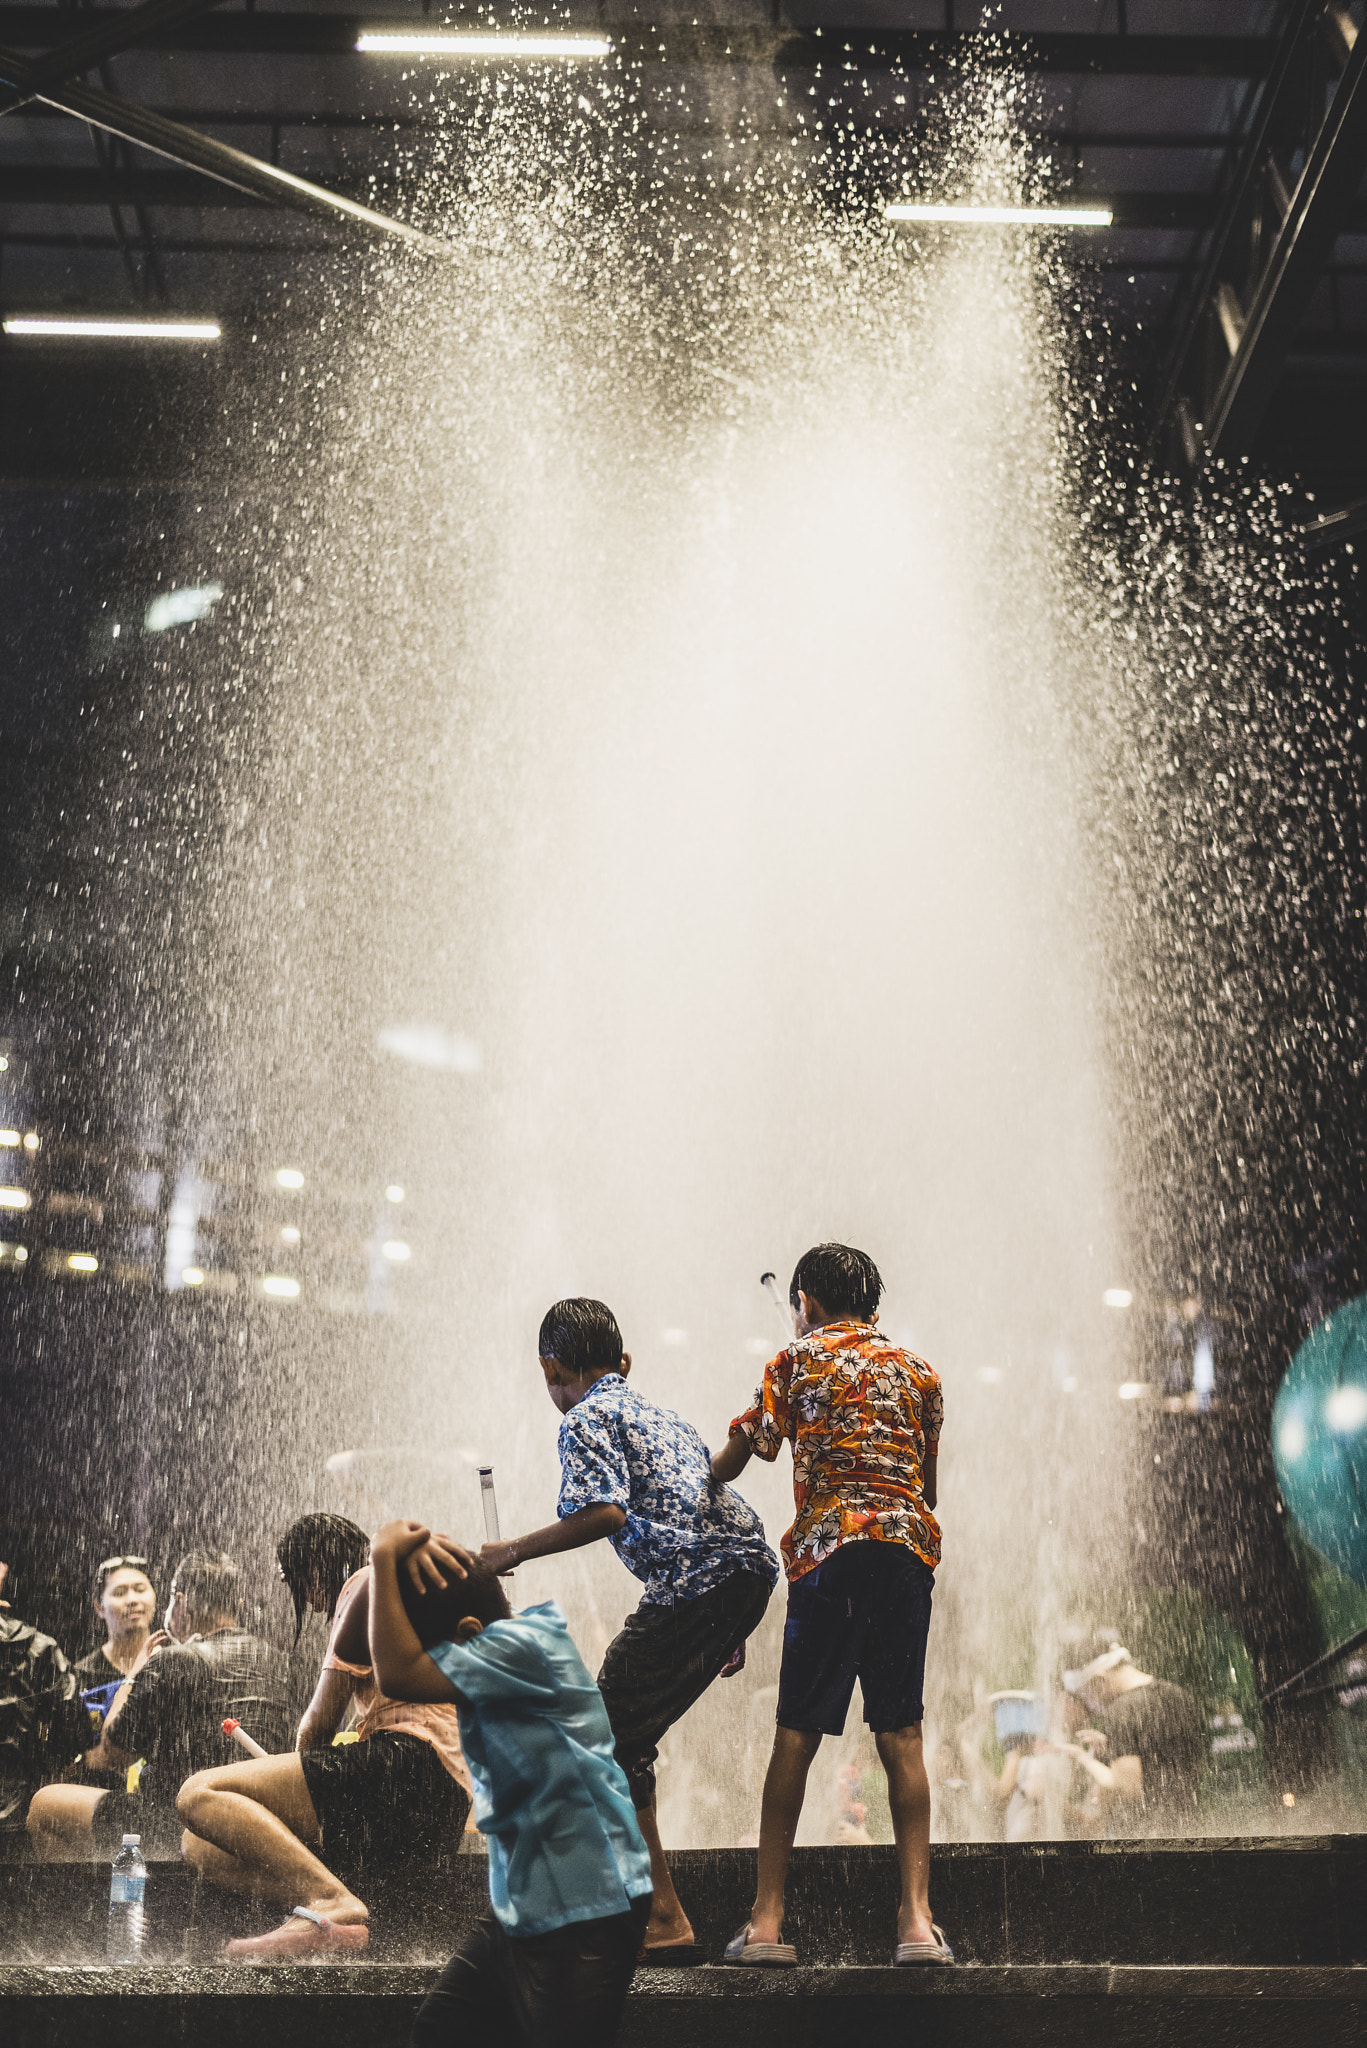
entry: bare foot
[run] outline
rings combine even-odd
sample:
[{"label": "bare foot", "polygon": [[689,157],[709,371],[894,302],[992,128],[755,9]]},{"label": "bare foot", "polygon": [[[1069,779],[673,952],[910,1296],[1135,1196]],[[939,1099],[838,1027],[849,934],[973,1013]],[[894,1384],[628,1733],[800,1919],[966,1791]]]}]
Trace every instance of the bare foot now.
[{"label": "bare foot", "polygon": [[918,1917],[908,1912],[899,1912],[897,1939],[899,1944],[914,1943],[934,1944],[936,1940],[930,1915]]},{"label": "bare foot", "polygon": [[[329,1916],[307,1917],[297,1910],[279,1927],[261,1936],[228,1941],[224,1953],[233,1960],[284,1961],[320,1956],[331,1953],[357,1953],[368,1946],[369,1935],[365,1919],[338,1921]],[[357,1901],[352,1902],[364,1917],[367,1910]]]},{"label": "bare foot", "polygon": [[686,1918],[657,1923],[653,1921],[648,1924],[643,1940],[643,1948],[648,1950],[695,1945],[695,1936],[691,1925]]},{"label": "bare foot", "polygon": [[335,1895],[311,1899],[306,1902],[309,1910],[339,1926],[362,1924],[368,1921],[368,1907],[354,1895],[344,1891]]},{"label": "bare foot", "polygon": [[757,1943],[766,1944],[779,1944],[782,1940],[782,1920],[780,1916],[756,1913],[751,1918],[748,1926],[747,1947]]}]

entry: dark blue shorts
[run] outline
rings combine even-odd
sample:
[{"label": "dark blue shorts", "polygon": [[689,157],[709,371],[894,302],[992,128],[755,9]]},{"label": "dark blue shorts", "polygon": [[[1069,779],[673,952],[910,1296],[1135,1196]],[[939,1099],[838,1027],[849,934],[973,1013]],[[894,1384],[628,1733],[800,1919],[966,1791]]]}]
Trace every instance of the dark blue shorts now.
[{"label": "dark blue shorts", "polygon": [[839,1736],[843,1731],[856,1677],[862,1688],[866,1724],[876,1733],[918,1725],[923,1717],[923,1683],[934,1574],[907,1545],[866,1539],[843,1545],[827,1560],[789,1586],[776,1720],[780,1727]]}]

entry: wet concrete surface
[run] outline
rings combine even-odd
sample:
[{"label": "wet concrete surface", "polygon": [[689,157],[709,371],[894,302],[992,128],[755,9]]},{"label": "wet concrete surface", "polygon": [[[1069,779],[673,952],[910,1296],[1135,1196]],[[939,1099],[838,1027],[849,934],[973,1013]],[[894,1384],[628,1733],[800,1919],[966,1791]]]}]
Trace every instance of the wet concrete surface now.
[{"label": "wet concrete surface", "polygon": [[[932,1904],[961,1961],[990,1965],[1096,1964],[1234,1966],[1367,1964],[1367,1836],[1348,1835],[1262,1841],[937,1846],[932,1853]],[[891,1958],[898,1890],[895,1857],[890,1846],[799,1848],[792,1863],[787,1930],[805,1963],[880,1966]],[[105,1862],[39,1866],[22,1860],[0,1866],[0,1962],[96,1962],[102,1960],[109,1875]],[[441,1962],[486,1905],[483,1856],[461,1855],[439,1870],[414,1871],[360,1885],[371,1912],[374,1962]],[[232,1898],[198,1883],[178,1860],[150,1863],[147,1900],[151,1961],[208,1964],[228,1937],[274,1925],[276,1908]],[[684,1851],[671,1858],[678,1887],[704,1949],[714,1959],[745,1918],[755,1884],[753,1850]]]},{"label": "wet concrete surface", "polygon": [[[1232,2047],[1349,2048],[1367,2030],[1367,1968],[1146,1968],[1072,1965],[903,1970],[860,1967],[769,1972],[721,1968],[638,1972],[619,2037],[619,2048],[830,2048],[830,2042],[861,2038],[868,2048],[914,2039],[919,2048],[994,2048],[1095,2041],[1128,2044],[1228,2043]],[[66,2048],[96,2040],[113,2047],[191,2042],[195,2048],[229,2048],[248,2039],[258,2048],[296,2048],[325,2039],[333,2048],[402,2048],[431,1969],[359,1963],[271,1968],[143,1969],[0,1967],[0,2009],[7,2048]]]},{"label": "wet concrete surface", "polygon": [[[890,1848],[800,1849],[794,1858],[789,1929],[804,1966],[788,1973],[715,1967],[639,1971],[620,2037],[621,2048],[828,2048],[833,2037],[869,2048],[914,2039],[918,2048],[1055,2048],[1105,2032],[1109,2044],[1229,2043],[1229,2048],[1345,2048],[1367,2038],[1367,1836],[1150,1844],[943,1845],[933,1852],[934,1906],[962,1961],[955,1969],[890,1969],[897,1873]],[[275,1968],[229,1966],[220,1960],[225,1936],[274,1924],[278,1909],[213,1893],[178,1863],[152,1863],[148,1879],[149,1963],[135,1969],[106,1969],[102,1961],[108,1877],[104,1863],[40,1867],[22,1860],[0,1865],[0,2031],[8,2048],[193,2042],[195,2048],[289,2048],[326,2039],[330,2048],[401,2048],[423,1989],[486,1902],[483,1857],[459,1856],[443,1869],[369,1886],[375,1939],[366,1961]],[[743,1920],[754,1881],[754,1851],[690,1851],[673,1858],[679,1888],[710,1957]]]}]

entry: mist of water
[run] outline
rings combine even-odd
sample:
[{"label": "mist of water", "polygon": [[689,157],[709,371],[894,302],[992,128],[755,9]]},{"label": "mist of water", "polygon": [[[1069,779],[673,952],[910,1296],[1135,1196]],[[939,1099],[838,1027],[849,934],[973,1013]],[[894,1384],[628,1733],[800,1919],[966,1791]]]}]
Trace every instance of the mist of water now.
[{"label": "mist of water", "polygon": [[[822,203],[810,173],[733,125],[725,193],[673,211],[663,182],[624,176],[631,94],[572,104],[506,85],[409,173],[415,203],[460,246],[458,263],[341,274],[313,371],[249,428],[275,460],[280,502],[256,512],[256,590],[236,646],[250,741],[223,773],[226,829],[214,871],[213,941],[197,958],[219,1126],[253,1130],[264,1160],[373,1193],[373,1231],[409,1248],[371,1276],[386,1336],[282,1304],[247,1404],[271,1503],[413,1513],[478,1539],[477,1461],[494,1462],[505,1533],[553,1519],[556,1421],[535,1363],[539,1317],[559,1294],[597,1294],[617,1311],[639,1386],[720,1443],[778,1337],[758,1276],[827,1237],[866,1247],[886,1276],[883,1326],[936,1364],[947,1392],[939,1507],[945,1534],[927,1692],[931,1731],[945,1733],[974,1686],[1047,1678],[1059,1627],[1079,1591],[1127,1584],[1137,1531],[1116,1386],[1130,1374],[1128,1340],[1102,1291],[1160,1269],[1209,1119],[1197,1099],[1222,1078],[1166,1019],[1190,1000],[1197,952],[1176,874],[1161,764],[1193,706],[1181,635],[1236,570],[1245,604],[1203,661],[1229,699],[1258,694],[1257,663],[1224,661],[1234,638],[1266,641],[1276,505],[1189,514],[1208,557],[1190,620],[1170,598],[1193,557],[1156,494],[1131,515],[1156,536],[1137,580],[1118,538],[1102,329],[1085,275],[1035,238],[975,233],[905,241]],[[713,1690],[666,1747],[660,1810],[669,1841],[738,1841],[753,1832],[777,1674],[780,1591],[744,1678]],[[1048,189],[1024,147],[1014,84],[962,82],[926,116],[924,151],[945,189],[999,199]],[[635,1584],[603,1547],[518,1572],[518,1601],[558,1597],[591,1665],[635,1599]],[[776,1540],[792,1515],[787,1460],[741,1481]],[[1244,743],[1231,716],[1206,801]],[[825,1787],[806,1825],[829,1832],[835,1792]],[[305,1424],[271,1438],[280,1401]]]}]

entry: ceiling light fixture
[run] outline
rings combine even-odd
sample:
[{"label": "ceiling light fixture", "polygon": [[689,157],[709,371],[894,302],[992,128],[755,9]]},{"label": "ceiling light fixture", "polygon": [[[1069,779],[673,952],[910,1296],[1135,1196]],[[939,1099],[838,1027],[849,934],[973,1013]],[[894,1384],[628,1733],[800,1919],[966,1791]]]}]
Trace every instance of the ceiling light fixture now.
[{"label": "ceiling light fixture", "polygon": [[187,320],[119,317],[15,315],[2,320],[5,335],[20,337],[195,340],[216,341],[222,337],[218,320]]},{"label": "ceiling light fixture", "polygon": [[73,1253],[68,1256],[67,1262],[69,1269],[75,1272],[86,1274],[90,1274],[98,1271],[98,1259],[92,1255],[81,1253]]},{"label": "ceiling light fixture", "polygon": [[275,1175],[277,1183],[281,1188],[292,1191],[298,1191],[304,1187],[304,1176],[302,1172],[296,1169],[288,1168],[280,1168]]},{"label": "ceiling light fixture", "polygon": [[359,53],[418,55],[456,55],[480,58],[494,57],[583,59],[608,56],[613,46],[606,38],[581,35],[528,35],[425,30],[409,31],[376,30],[359,33],[355,46]]},{"label": "ceiling light fixture", "polygon": [[1113,1309],[1127,1309],[1132,1305],[1133,1297],[1131,1290],[1121,1287],[1113,1287],[1105,1290],[1103,1294],[1103,1305]]},{"label": "ceiling light fixture", "polygon": [[300,1293],[300,1284],[298,1280],[288,1276],[270,1274],[265,1276],[262,1283],[265,1294],[271,1297],[281,1299],[296,1299]]},{"label": "ceiling light fixture", "polygon": [[189,1266],[182,1269],[181,1278],[182,1282],[185,1287],[195,1288],[203,1285],[205,1280],[204,1271],[197,1267]]},{"label": "ceiling light fixture", "polygon": [[407,1261],[411,1256],[411,1248],[405,1241],[391,1240],[384,1243],[381,1248],[382,1256],[388,1261],[394,1263],[401,1263]]},{"label": "ceiling light fixture", "polygon": [[1109,208],[1054,208],[937,204],[913,202],[887,202],[884,208],[884,218],[892,222],[926,222],[969,225],[1110,226],[1114,212]]},{"label": "ceiling light fixture", "polygon": [[30,1206],[30,1197],[26,1190],[18,1187],[0,1187],[0,1208],[12,1210],[24,1210]]}]

